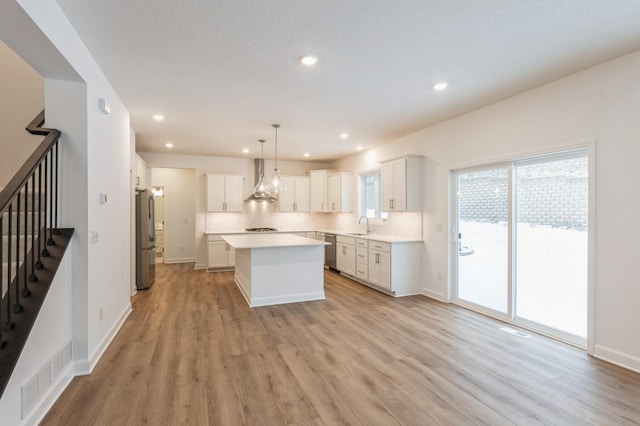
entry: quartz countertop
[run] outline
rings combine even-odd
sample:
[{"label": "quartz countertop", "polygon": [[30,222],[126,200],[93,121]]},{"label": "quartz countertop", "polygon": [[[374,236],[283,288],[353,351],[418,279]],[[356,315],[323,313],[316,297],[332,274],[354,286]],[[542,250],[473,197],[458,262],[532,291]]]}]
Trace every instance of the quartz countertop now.
[{"label": "quartz countertop", "polygon": [[246,249],[265,248],[286,247],[313,246],[323,246],[329,244],[322,241],[316,240],[287,233],[273,232],[245,232],[242,234],[225,234],[221,235],[222,239],[235,249]]},{"label": "quartz countertop", "polygon": [[312,230],[307,229],[305,230],[284,230],[261,232],[249,232],[244,230],[210,231],[204,233],[207,235],[217,235],[221,236],[226,235],[264,235],[285,234],[309,232],[321,232],[375,241],[391,243],[405,243],[422,242],[422,239],[400,237],[382,234],[369,233],[365,234],[356,233],[351,231],[339,230],[330,230],[326,229]]}]

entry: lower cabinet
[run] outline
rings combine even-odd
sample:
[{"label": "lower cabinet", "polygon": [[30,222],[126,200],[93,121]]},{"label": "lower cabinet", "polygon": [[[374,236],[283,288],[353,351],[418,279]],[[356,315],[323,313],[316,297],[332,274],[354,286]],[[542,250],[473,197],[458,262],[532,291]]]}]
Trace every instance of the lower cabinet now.
[{"label": "lower cabinet", "polygon": [[369,249],[368,276],[368,281],[372,284],[387,290],[391,290],[391,256],[389,252],[373,249]]},{"label": "lower cabinet", "polygon": [[336,239],[336,267],[341,273],[352,276],[356,276],[356,257],[355,238],[338,235]]},{"label": "lower cabinet", "polygon": [[208,258],[207,269],[232,269],[235,265],[235,249],[230,246],[223,240],[216,236],[210,236],[208,243]]},{"label": "lower cabinet", "polygon": [[[405,242],[391,243],[359,238],[337,236],[339,242],[342,238],[342,242],[337,244],[337,268],[343,274],[361,283],[394,296],[403,296],[421,293],[420,274],[420,264],[421,242]],[[352,260],[352,254],[355,248],[355,260]],[[355,267],[355,273],[350,269]]]}]

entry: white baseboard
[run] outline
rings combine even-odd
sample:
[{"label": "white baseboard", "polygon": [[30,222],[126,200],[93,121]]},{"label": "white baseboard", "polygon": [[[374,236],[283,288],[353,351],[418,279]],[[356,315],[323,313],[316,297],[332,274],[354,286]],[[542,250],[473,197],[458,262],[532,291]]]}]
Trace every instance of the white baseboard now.
[{"label": "white baseboard", "polygon": [[36,406],[32,408],[27,416],[22,420],[21,425],[38,425],[43,419],[74,378],[74,363],[69,363],[51,386],[45,395],[39,399]]},{"label": "white baseboard", "polygon": [[207,268],[207,264],[200,264],[196,263],[194,268],[195,270],[199,270],[206,269]]},{"label": "white baseboard", "polygon": [[74,369],[75,375],[87,375],[91,373],[106,350],[115,337],[129,315],[133,311],[130,302],[120,315],[118,319],[111,328],[92,355],[90,356],[88,360],[79,360],[75,361],[75,367]]},{"label": "white baseboard", "polygon": [[592,355],[595,357],[614,364],[633,371],[640,373],[640,358],[636,357],[596,344],[594,348],[594,352]]},{"label": "white baseboard", "polygon": [[422,290],[421,294],[430,298],[446,303],[448,302],[446,299],[445,295],[439,292],[434,291],[423,287]]},{"label": "white baseboard", "polygon": [[165,258],[164,263],[167,264],[186,263],[194,263],[196,259],[193,257],[189,257],[191,258]]}]

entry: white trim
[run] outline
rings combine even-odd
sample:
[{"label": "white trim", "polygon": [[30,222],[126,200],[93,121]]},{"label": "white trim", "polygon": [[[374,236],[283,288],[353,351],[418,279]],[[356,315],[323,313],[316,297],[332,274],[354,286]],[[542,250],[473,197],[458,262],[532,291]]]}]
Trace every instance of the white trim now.
[{"label": "white trim", "polygon": [[25,418],[21,421],[20,425],[38,425],[43,419],[74,378],[74,364],[71,362],[66,366],[51,385],[43,397],[39,398],[35,406],[30,411]]},{"label": "white trim", "polygon": [[191,257],[187,258],[173,258],[170,259],[165,257],[164,264],[168,264],[187,263],[193,263],[197,260],[196,259],[195,257]]},{"label": "white trim", "polygon": [[587,232],[588,241],[587,264],[588,266],[587,277],[587,342],[586,349],[588,354],[594,354],[595,350],[596,334],[596,302],[597,290],[596,281],[597,247],[596,243],[597,219],[596,169],[597,141],[594,139],[588,143],[587,147],[588,163],[588,225]]},{"label": "white trim", "polygon": [[592,355],[597,358],[636,372],[640,373],[640,358],[631,356],[621,352],[599,345],[594,345],[594,351]]},{"label": "white trim", "polygon": [[104,353],[115,337],[129,315],[132,311],[131,303],[129,303],[120,315],[117,321],[113,325],[88,360],[78,360],[75,364],[74,371],[76,375],[87,375],[91,373]]},{"label": "white trim", "polygon": [[291,303],[322,300],[326,299],[324,291],[320,292],[307,293],[295,294],[283,296],[266,297],[258,298],[250,298],[246,292],[244,286],[240,284],[239,278],[235,275],[234,282],[251,308],[257,307]]},{"label": "white trim", "polygon": [[207,264],[205,263],[195,263],[194,270],[200,270],[205,269],[207,268]]},{"label": "white trim", "polygon": [[421,288],[421,292],[420,294],[435,300],[442,302],[447,303],[448,301],[444,294],[435,291],[424,287]]}]

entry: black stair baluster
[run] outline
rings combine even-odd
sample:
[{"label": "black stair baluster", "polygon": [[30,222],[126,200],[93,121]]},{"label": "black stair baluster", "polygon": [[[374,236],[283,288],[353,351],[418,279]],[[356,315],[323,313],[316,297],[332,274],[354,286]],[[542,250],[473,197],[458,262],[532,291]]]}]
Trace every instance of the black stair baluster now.
[{"label": "black stair baluster", "polygon": [[48,220],[49,228],[49,237],[47,241],[47,245],[51,246],[55,245],[55,241],[53,237],[53,230],[54,226],[53,221],[54,194],[53,186],[54,182],[54,175],[53,177],[54,169],[54,153],[52,149],[48,155],[51,160],[48,179],[49,181],[49,202],[48,206],[49,222]]},{"label": "black stair baluster", "polygon": [[[44,207],[43,211],[44,217],[44,222],[43,239],[46,239],[47,227],[47,204],[48,198],[47,194],[48,188],[48,161],[49,155],[47,154],[44,159]],[[49,257],[50,254],[47,248],[47,244],[43,244],[42,253],[41,251],[42,257]]]},{"label": "black stair baluster", "polygon": [[[31,177],[31,210],[30,208],[31,217],[31,273],[28,280],[30,282],[37,282],[36,268],[35,253],[37,250],[35,242],[36,235],[35,220],[35,199],[36,201],[35,192],[35,170]],[[26,281],[25,284],[26,287]]]},{"label": "black stair baluster", "polygon": [[37,210],[38,222],[38,232],[37,245],[38,259],[35,265],[37,269],[41,269],[43,265],[41,257],[43,248],[43,239],[44,241],[42,222],[42,202],[43,198],[42,177],[42,160],[38,166],[38,206]]},{"label": "black stair baluster", "polygon": [[31,297],[31,292],[28,287],[28,236],[29,230],[27,213],[28,215],[28,202],[29,198],[28,193],[28,180],[24,186],[24,230],[23,253],[23,259],[22,263],[23,267],[23,282],[22,297]]},{"label": "black stair baluster", "polygon": [[[3,243],[0,243],[0,286],[2,286],[2,279],[4,271],[3,253],[4,247],[4,220],[3,215],[0,215],[0,239]],[[0,326],[0,349],[3,349],[7,344],[6,340],[3,339],[3,331]],[[0,320],[2,317],[2,302],[0,305]],[[0,302],[1,302],[2,298],[2,289],[0,289]]]},{"label": "black stair baluster", "polygon": [[13,306],[13,312],[16,313],[22,312],[23,308],[20,302],[20,284],[19,286],[20,279],[19,275],[20,267],[20,240],[21,234],[20,221],[22,190],[19,190],[17,194],[16,200],[17,204],[16,219],[16,248],[15,263],[16,267],[15,288],[15,302]]},{"label": "black stair baluster", "polygon": [[58,172],[59,156],[59,152],[58,141],[56,141],[54,145],[55,153],[55,191],[52,190],[52,197],[55,196],[54,201],[55,199],[54,208],[54,224],[53,228],[56,235],[59,235],[60,233],[58,226],[58,196],[59,198],[58,189],[59,189],[58,184]]},{"label": "black stair baluster", "polygon": [[7,319],[4,328],[7,331],[14,329],[15,325],[11,320],[11,275],[12,249],[12,224],[13,206],[13,202],[9,203],[8,216],[8,233],[7,256],[8,261],[7,264],[7,288],[6,299],[7,313],[6,315]]}]

